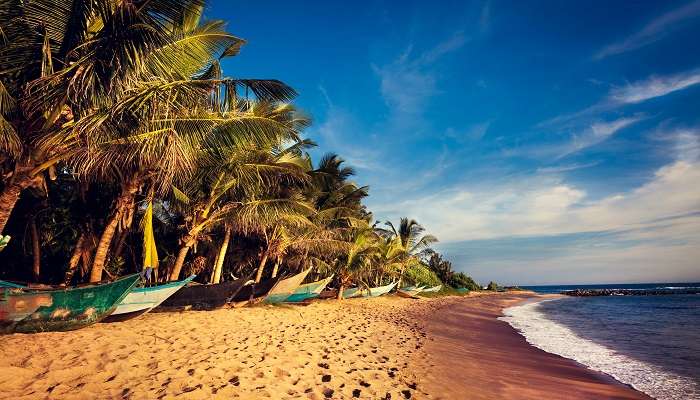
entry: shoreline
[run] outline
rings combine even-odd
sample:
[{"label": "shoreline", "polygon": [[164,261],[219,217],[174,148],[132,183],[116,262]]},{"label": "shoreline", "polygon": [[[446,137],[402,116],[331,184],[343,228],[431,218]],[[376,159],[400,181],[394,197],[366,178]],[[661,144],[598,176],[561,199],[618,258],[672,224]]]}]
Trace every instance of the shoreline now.
[{"label": "shoreline", "polygon": [[442,307],[426,326],[428,334],[432,339],[425,348],[435,361],[434,370],[429,386],[434,393],[440,387],[442,392],[438,399],[457,399],[469,392],[469,399],[541,399],[545,398],[576,399],[653,399],[644,393],[616,380],[612,376],[592,370],[577,362],[542,350],[528,343],[524,337],[506,322],[498,319],[506,308],[533,300],[559,297],[555,295],[538,295],[531,292],[520,293],[513,292],[473,298],[470,302],[453,302]]},{"label": "shoreline", "polygon": [[389,296],[377,298],[314,302],[307,306],[260,306],[238,309],[150,313],[135,319],[115,324],[102,323],[76,331],[5,335],[1,337],[0,357],[6,362],[0,367],[1,398],[23,399],[40,398],[77,399],[94,397],[132,399],[197,399],[220,398],[256,399],[263,398],[286,399],[498,399],[585,398],[645,399],[649,397],[571,360],[547,353],[532,346],[506,322],[498,320],[503,308],[536,297],[528,294],[478,294],[465,297],[449,297],[415,300]]}]

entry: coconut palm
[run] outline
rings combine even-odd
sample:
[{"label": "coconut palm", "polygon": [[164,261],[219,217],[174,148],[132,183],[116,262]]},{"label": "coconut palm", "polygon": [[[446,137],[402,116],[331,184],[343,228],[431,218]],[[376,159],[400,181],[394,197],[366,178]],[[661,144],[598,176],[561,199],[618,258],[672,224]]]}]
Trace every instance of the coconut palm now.
[{"label": "coconut palm", "polygon": [[[139,5],[131,2],[83,1],[77,7],[66,7],[58,0],[39,0],[30,2],[10,0],[0,3],[0,154],[3,182],[0,198],[0,231],[2,231],[21,192],[29,186],[42,187],[44,171],[51,175],[57,162],[89,153],[84,151],[85,143],[103,144],[112,140],[166,142],[175,150],[182,150],[165,138],[175,125],[187,124],[193,130],[206,131],[221,122],[259,134],[266,122],[258,119],[230,121],[203,111],[207,104],[217,112],[231,113],[239,105],[237,89],[244,87],[260,99],[287,100],[294,96],[294,91],[280,82],[271,80],[222,79],[218,65],[219,58],[236,55],[244,41],[225,32],[220,21],[200,23],[202,2],[195,0],[145,2]],[[123,183],[124,196],[128,198],[141,179],[135,178]],[[132,163],[153,150],[148,147],[132,155]],[[173,109],[192,110],[184,121]],[[123,210],[129,207],[129,201],[118,201],[114,210]]]},{"label": "coconut palm", "polygon": [[367,277],[376,266],[372,264],[378,255],[377,239],[379,239],[372,229],[358,229],[352,231],[349,241],[350,245],[346,254],[341,258],[336,261],[334,271],[338,279],[339,285],[337,299],[342,301],[343,297],[343,291],[353,282],[358,283]]},{"label": "coconut palm", "polygon": [[399,278],[399,287],[405,271],[410,266],[419,262],[421,258],[431,254],[433,251],[430,247],[432,244],[437,242],[437,238],[429,234],[424,234],[425,228],[415,220],[402,217],[398,229],[388,220],[385,224],[390,227],[390,231],[384,231],[384,235],[396,241],[396,246],[400,248],[401,256],[401,268]]}]

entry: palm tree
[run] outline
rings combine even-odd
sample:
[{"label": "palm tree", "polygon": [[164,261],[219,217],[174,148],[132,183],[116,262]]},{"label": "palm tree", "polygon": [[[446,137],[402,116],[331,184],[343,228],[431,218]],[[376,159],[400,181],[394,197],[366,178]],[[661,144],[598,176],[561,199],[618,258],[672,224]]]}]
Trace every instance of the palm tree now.
[{"label": "palm tree", "polygon": [[[173,186],[173,205],[179,208],[185,217],[185,231],[180,240],[181,246],[170,276],[171,280],[177,280],[187,255],[203,234],[222,222],[230,223],[232,230],[243,233],[254,232],[262,232],[282,220],[297,223],[306,223],[304,215],[314,211],[309,205],[293,193],[282,193],[284,188],[303,185],[307,178],[303,161],[294,154],[304,148],[297,144],[278,150],[284,142],[296,136],[296,130],[292,129],[288,132],[281,132],[277,138],[266,144],[259,143],[257,147],[249,143],[240,143],[240,147],[217,147],[212,149],[213,156],[204,160],[184,191]],[[291,113],[278,118],[288,119],[296,124],[307,124]],[[223,257],[216,262],[223,263]]]},{"label": "palm tree", "polygon": [[[3,228],[20,194],[28,186],[42,186],[44,170],[51,175],[56,164],[65,160],[85,178],[100,182],[107,178],[123,187],[98,243],[90,279],[99,281],[109,245],[119,223],[133,208],[133,196],[146,181],[156,182],[166,188],[168,181],[156,178],[191,173],[197,143],[212,135],[225,143],[268,135],[282,127],[252,111],[250,103],[237,94],[238,88],[244,88],[258,99],[269,101],[285,101],[296,95],[292,89],[276,80],[222,79],[218,59],[236,55],[244,41],[225,32],[220,21],[199,24],[202,8],[201,1],[147,2],[138,6],[130,2],[106,3],[94,1],[80,2],[83,7],[66,8],[54,0],[23,1],[15,0],[0,4],[0,29],[5,40],[0,51],[0,160],[4,177],[0,201],[0,232]],[[111,163],[114,155],[121,165]],[[162,150],[167,157],[157,159]]]},{"label": "palm tree", "polygon": [[412,264],[418,263],[422,257],[432,254],[433,250],[429,246],[437,242],[437,238],[429,234],[424,234],[425,228],[415,220],[402,217],[398,229],[388,220],[385,224],[390,227],[391,231],[386,232],[391,239],[396,240],[396,246],[400,247],[401,255],[401,267],[398,286],[400,286],[405,270]]},{"label": "palm tree", "polygon": [[343,292],[352,282],[359,282],[369,274],[376,266],[372,264],[378,253],[377,240],[378,238],[372,229],[358,229],[353,231],[349,241],[350,245],[346,254],[340,259],[336,261],[335,273],[339,281],[337,300],[343,300]]}]

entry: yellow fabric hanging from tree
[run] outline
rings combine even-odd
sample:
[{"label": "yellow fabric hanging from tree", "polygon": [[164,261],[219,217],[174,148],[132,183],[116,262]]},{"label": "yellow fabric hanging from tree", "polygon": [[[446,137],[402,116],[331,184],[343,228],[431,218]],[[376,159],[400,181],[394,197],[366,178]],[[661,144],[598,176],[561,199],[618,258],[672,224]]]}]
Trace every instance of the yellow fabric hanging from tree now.
[{"label": "yellow fabric hanging from tree", "polygon": [[153,220],[153,209],[152,202],[149,201],[142,223],[142,226],[144,234],[143,250],[144,256],[143,269],[150,268],[157,270],[159,262],[152,224]]}]

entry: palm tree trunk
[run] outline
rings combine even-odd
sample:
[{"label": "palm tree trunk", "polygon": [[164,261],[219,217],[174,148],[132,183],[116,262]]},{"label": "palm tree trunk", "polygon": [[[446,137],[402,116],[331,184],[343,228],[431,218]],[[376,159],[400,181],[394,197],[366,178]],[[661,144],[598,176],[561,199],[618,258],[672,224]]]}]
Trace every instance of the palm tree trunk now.
[{"label": "palm tree trunk", "polygon": [[65,273],[64,282],[66,285],[69,284],[78,266],[83,250],[83,244],[85,240],[85,234],[86,233],[82,232],[78,239],[78,240],[69,261],[68,268]]},{"label": "palm tree trunk", "polygon": [[31,185],[32,180],[28,177],[12,182],[5,187],[0,195],[0,234],[2,233],[19,198],[22,191]]},{"label": "palm tree trunk", "polygon": [[90,276],[90,282],[99,282],[102,278],[103,271],[108,252],[118,224],[125,212],[127,212],[140,185],[140,180],[138,176],[134,176],[123,188],[121,193],[117,199],[114,212],[112,213],[100,238],[93,261]]},{"label": "palm tree trunk", "polygon": [[191,243],[185,243],[180,249],[168,281],[174,281],[178,280],[183,265],[190,248],[191,247]]},{"label": "palm tree trunk", "polygon": [[218,255],[214,270],[212,276],[212,283],[220,283],[223,265],[227,250],[231,235],[231,228],[227,226],[225,230],[225,236]]},{"label": "palm tree trunk", "polygon": [[278,272],[281,261],[280,258],[277,258],[275,264],[273,268],[272,275],[271,274],[272,278],[278,277],[277,276]]},{"label": "palm tree trunk", "polygon": [[31,217],[30,224],[30,232],[32,243],[33,265],[32,270],[32,274],[35,282],[39,281],[40,274],[41,260],[41,248],[40,244],[38,231],[35,217]]},{"label": "palm tree trunk", "polygon": [[256,274],[255,283],[259,283],[261,280],[263,274],[264,268],[267,262],[268,256],[268,251],[266,250],[262,258]]},{"label": "palm tree trunk", "polygon": [[345,284],[343,283],[341,283],[339,287],[338,292],[336,299],[339,300],[343,300],[343,292],[345,288]]}]

